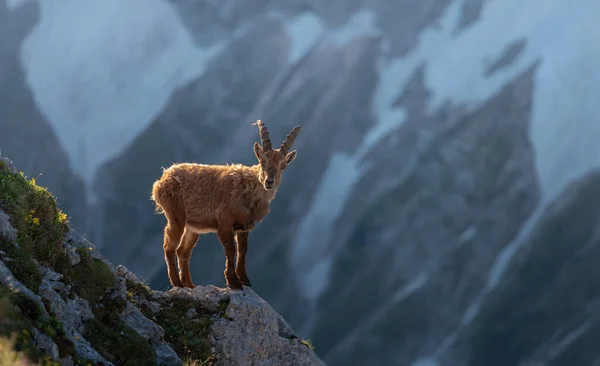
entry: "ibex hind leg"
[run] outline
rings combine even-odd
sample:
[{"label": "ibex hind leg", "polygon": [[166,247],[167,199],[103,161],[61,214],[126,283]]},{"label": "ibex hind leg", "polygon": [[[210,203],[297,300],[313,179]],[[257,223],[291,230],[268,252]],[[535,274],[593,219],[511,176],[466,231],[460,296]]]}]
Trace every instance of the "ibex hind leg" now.
[{"label": "ibex hind leg", "polygon": [[190,262],[192,251],[195,246],[200,235],[186,227],[184,231],[183,236],[179,245],[176,250],[180,272],[179,273],[179,277],[184,287],[190,288],[194,288],[195,286],[192,279],[190,268]]},{"label": "ibex hind leg", "polygon": [[168,274],[171,285],[175,287],[184,287],[180,279],[177,267],[177,259],[176,250],[184,230],[184,226],[175,220],[171,220],[167,217],[168,221],[164,231],[164,243],[163,245],[165,261],[167,265]]}]

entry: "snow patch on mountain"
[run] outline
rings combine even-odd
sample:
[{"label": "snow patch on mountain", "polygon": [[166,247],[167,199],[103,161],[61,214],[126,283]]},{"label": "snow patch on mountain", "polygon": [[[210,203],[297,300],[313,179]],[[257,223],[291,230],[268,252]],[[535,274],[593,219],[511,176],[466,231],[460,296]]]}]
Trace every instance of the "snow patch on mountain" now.
[{"label": "snow patch on mountain", "polygon": [[310,301],[316,301],[327,287],[333,260],[331,250],[328,244],[333,242],[333,233],[331,229],[334,221],[340,214],[344,204],[348,198],[352,187],[359,178],[361,173],[357,167],[354,158],[342,153],[334,153],[313,200],[309,214],[305,216],[300,224],[291,249],[291,265],[299,282],[300,293]]},{"label": "snow patch on mountain", "polygon": [[337,45],[344,45],[360,37],[371,36],[377,36],[381,34],[379,30],[375,27],[376,19],[374,13],[368,10],[362,10],[355,13],[344,26],[332,31],[330,35],[328,35],[328,41],[333,42]]},{"label": "snow patch on mountain", "polygon": [[109,159],[117,155],[137,136],[143,131],[168,101],[174,90],[201,75],[206,65],[223,46],[219,44],[206,49],[197,47],[172,6],[164,0],[96,0],[83,2],[74,0],[40,0],[41,19],[23,43],[21,51],[21,60],[27,80],[38,106],[49,122],[68,155],[73,169],[90,186],[96,170]]},{"label": "snow patch on mountain", "polygon": [[312,13],[304,13],[287,22],[286,30],[291,39],[291,46],[292,44],[289,60],[290,64],[294,64],[305,55],[308,51],[318,40],[324,34],[325,29],[317,17]]},{"label": "snow patch on mountain", "polygon": [[35,1],[33,0],[6,0],[6,6],[8,10],[13,11],[20,7],[28,2]]},{"label": "snow patch on mountain", "polygon": [[[334,222],[340,214],[354,185],[362,174],[359,164],[360,154],[349,155],[342,153],[334,153],[313,200],[311,208],[300,224],[298,232],[291,247],[291,268],[296,274],[295,278],[299,281],[300,292],[306,299],[314,303],[321,295],[326,290],[333,260],[336,255],[328,245],[333,242],[333,235],[332,228]],[[333,32],[328,33],[324,42],[331,42],[337,45],[342,45],[357,37],[376,33],[373,23],[375,17],[364,12],[358,12],[349,20],[347,25]]]}]

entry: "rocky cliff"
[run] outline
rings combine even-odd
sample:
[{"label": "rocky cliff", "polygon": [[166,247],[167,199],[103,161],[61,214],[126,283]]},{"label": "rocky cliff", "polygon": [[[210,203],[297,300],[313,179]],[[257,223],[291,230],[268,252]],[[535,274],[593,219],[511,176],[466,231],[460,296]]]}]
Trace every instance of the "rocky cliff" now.
[{"label": "rocky cliff", "polygon": [[57,362],[64,365],[325,365],[315,354],[309,341],[300,339],[283,318],[248,287],[239,292],[210,286],[198,286],[194,290],[177,288],[164,292],[152,290],[123,266],[114,267],[93,245],[69,226],[66,215],[61,211],[50,193],[17,171],[7,158],[0,156],[0,361],[25,364]]}]

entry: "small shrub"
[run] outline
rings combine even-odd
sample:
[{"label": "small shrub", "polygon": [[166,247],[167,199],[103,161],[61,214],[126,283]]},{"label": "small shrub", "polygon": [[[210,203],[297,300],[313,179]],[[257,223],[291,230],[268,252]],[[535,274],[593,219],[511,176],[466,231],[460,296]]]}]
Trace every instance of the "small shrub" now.
[{"label": "small shrub", "polygon": [[301,339],[300,342],[302,344],[309,348],[309,349],[314,351],[314,347],[309,339]]},{"label": "small shrub", "polygon": [[53,196],[45,189],[37,185],[34,178],[27,180],[23,174],[12,174],[6,166],[2,165],[0,169],[0,205],[10,217],[12,226],[18,231],[17,242],[24,251],[44,265],[52,268],[64,253],[61,245],[68,228],[66,215],[58,209]]}]

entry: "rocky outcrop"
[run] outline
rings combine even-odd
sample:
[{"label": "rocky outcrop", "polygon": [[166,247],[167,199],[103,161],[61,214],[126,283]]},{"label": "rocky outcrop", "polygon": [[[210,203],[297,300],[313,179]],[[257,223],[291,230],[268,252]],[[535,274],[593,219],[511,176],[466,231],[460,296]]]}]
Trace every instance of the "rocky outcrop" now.
[{"label": "rocky outcrop", "polygon": [[114,267],[88,240],[69,227],[66,217],[58,208],[54,199],[45,189],[16,172],[10,161],[0,155],[0,306],[0,338],[14,339],[13,349],[24,352],[32,361],[57,361],[63,365],[85,364],[104,365],[138,364],[145,365],[325,365],[313,351],[310,343],[299,338],[283,318],[249,288],[237,292],[206,285],[191,289],[175,288],[165,292],[152,290],[123,266]]}]

